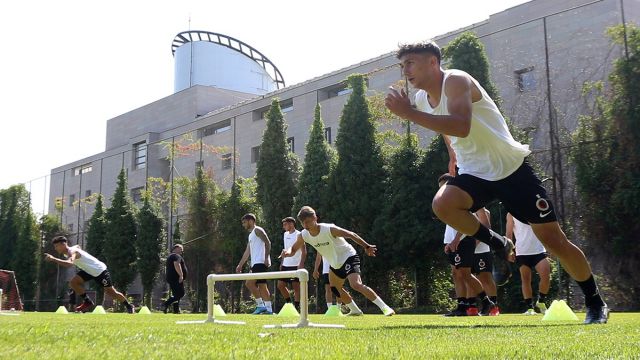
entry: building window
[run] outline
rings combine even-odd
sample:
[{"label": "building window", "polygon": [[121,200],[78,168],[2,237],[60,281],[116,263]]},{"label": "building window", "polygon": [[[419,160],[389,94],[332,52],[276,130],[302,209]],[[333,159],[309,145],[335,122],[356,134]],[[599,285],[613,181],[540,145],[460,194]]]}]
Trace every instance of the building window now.
[{"label": "building window", "polygon": [[259,159],[260,155],[260,146],[256,146],[251,148],[251,163],[257,163]]},{"label": "building window", "polygon": [[209,136],[227,131],[231,129],[231,119],[226,119],[228,120],[221,121],[215,124],[203,128],[202,132],[202,136],[204,137]]},{"label": "building window", "polygon": [[91,196],[92,195],[92,191],[90,190],[86,190],[85,193],[85,197],[87,198]]},{"label": "building window", "polygon": [[[322,89],[318,90],[318,100],[321,101],[340,96],[346,95],[352,93],[353,89],[350,88],[346,82],[340,82],[342,83],[335,84]],[[368,79],[366,79],[365,82],[368,86]]]},{"label": "building window", "polygon": [[232,154],[230,153],[225,153],[227,154],[223,154],[221,158],[222,160],[222,169],[231,169],[232,165]]},{"label": "building window", "polygon": [[292,111],[294,108],[293,99],[289,99],[280,102],[281,111],[284,113],[286,113]]},{"label": "building window", "polygon": [[266,108],[261,108],[253,111],[253,121],[258,121],[266,119],[266,115],[268,112],[270,107],[264,107]]},{"label": "building window", "polygon": [[69,194],[69,204],[67,205],[72,206],[73,206],[75,201],[75,194],[71,194],[70,196]]},{"label": "building window", "polygon": [[294,137],[291,137],[287,139],[287,143],[289,148],[289,152],[295,153],[295,142]]},{"label": "building window", "polygon": [[536,87],[536,82],[533,71],[535,67],[532,66],[515,71],[516,79],[518,88],[520,92],[533,91]]},{"label": "building window", "polygon": [[132,189],[131,190],[131,195],[132,199],[135,204],[140,204],[142,201],[142,196],[144,189],[144,187],[140,187]]},{"label": "building window", "polygon": [[74,176],[78,176],[78,175],[87,173],[92,171],[92,164],[86,164],[75,168],[74,171]]},{"label": "building window", "polygon": [[325,139],[330,145],[332,142],[332,136],[331,127],[326,127],[324,130]]},{"label": "building window", "polygon": [[147,146],[146,142],[143,142],[132,145],[134,146],[134,169],[141,169],[146,168],[147,156]]}]

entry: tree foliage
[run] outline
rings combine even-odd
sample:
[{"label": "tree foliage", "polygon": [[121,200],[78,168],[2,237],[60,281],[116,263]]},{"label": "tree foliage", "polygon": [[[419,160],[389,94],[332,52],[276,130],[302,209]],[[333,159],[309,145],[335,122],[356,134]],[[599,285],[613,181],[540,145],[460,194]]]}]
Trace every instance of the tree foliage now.
[{"label": "tree foliage", "polygon": [[122,169],[119,175],[116,189],[111,201],[111,206],[105,211],[106,227],[106,238],[109,244],[102,249],[115,287],[122,292],[126,292],[128,287],[134,280],[136,273],[136,256],[135,245],[137,234],[137,221],[135,208],[129,195],[127,184],[127,180],[125,169]]},{"label": "tree foliage", "polygon": [[[94,211],[89,221],[89,227],[87,233],[87,251],[95,257],[104,262],[106,259],[104,252],[105,245],[107,241],[106,235],[107,231],[107,227],[103,202],[103,198],[100,193],[97,198]],[[96,291],[96,301],[99,305],[103,303],[104,290],[101,286],[97,286],[93,281],[90,286],[94,287]]]},{"label": "tree foliage", "polygon": [[[54,263],[41,261],[38,280],[40,288],[39,295],[39,302],[37,308],[38,311],[46,311],[55,310],[63,298],[66,287],[62,286],[59,287],[58,278],[58,265]],[[43,253],[55,254],[55,250],[51,241],[55,235],[65,235],[64,230],[59,217],[51,214],[48,214],[41,217],[39,223],[39,228],[41,235]]]},{"label": "tree foliage", "polygon": [[138,214],[138,234],[136,239],[137,267],[140,275],[143,288],[143,301],[146,306],[151,307],[151,297],[153,286],[159,272],[161,264],[161,254],[166,240],[165,225],[165,221],[158,207],[150,198],[150,194],[145,194],[143,204]]}]

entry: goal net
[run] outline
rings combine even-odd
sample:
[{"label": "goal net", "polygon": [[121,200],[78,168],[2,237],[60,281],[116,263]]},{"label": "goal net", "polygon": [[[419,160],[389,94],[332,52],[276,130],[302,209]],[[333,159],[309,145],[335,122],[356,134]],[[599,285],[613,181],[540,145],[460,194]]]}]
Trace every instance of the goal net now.
[{"label": "goal net", "polygon": [[0,303],[0,310],[23,310],[22,302],[21,300],[14,273],[13,271],[4,270],[0,270],[0,288],[1,292]]}]

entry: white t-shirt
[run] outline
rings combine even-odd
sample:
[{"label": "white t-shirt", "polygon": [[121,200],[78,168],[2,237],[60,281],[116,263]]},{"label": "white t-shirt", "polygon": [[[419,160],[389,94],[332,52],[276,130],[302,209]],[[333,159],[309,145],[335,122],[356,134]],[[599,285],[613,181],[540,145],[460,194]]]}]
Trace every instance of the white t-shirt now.
[{"label": "white t-shirt", "polygon": [[513,230],[516,240],[515,247],[516,255],[534,255],[546,252],[546,249],[540,241],[535,235],[530,225],[521,222],[514,217],[514,226]]},{"label": "white t-shirt", "polygon": [[[301,260],[302,254],[302,250],[300,249],[291,257],[285,257],[281,265],[291,267],[298,266]],[[299,235],[301,231],[295,230],[291,233],[285,231],[283,236],[284,244],[284,249],[288,249],[294,244],[297,239],[298,233]]]},{"label": "white t-shirt", "polygon": [[421,111],[437,115],[450,115],[448,111],[448,99],[445,92],[447,78],[451,75],[461,75],[470,78],[483,96],[479,101],[472,103],[471,127],[468,136],[464,138],[449,136],[452,148],[455,153],[460,174],[469,174],[491,182],[503,179],[512,174],[522,164],[525,157],[530,154],[529,147],[514,140],[508,129],[506,122],[493,101],[477,81],[465,72],[458,70],[445,70],[440,102],[434,109],[429,104],[426,91],[421,90],[416,93],[415,100],[417,108]]},{"label": "white t-shirt", "polygon": [[356,250],[342,237],[335,237],[331,234],[330,227],[334,224],[320,223],[319,222],[320,230],[317,236],[312,236],[305,228],[301,233],[305,242],[313,246],[323,257],[323,261],[326,260],[332,268],[337,269],[341,268],[345,261],[350,257],[357,254]]},{"label": "white t-shirt", "polygon": [[69,247],[69,256],[75,253],[79,253],[80,257],[76,257],[73,263],[75,266],[84,271],[90,275],[96,277],[98,276],[107,269],[107,265],[102,262],[82,249],[78,245],[74,245],[76,246]]},{"label": "white t-shirt", "polygon": [[251,266],[258,264],[266,264],[265,253],[265,244],[263,240],[256,235],[256,229],[261,229],[264,233],[264,231],[261,227],[255,226],[251,233],[249,234],[248,238],[250,250]]},{"label": "white t-shirt", "polygon": [[[444,244],[450,244],[453,240],[455,237],[457,233],[457,231],[448,225],[446,225],[444,237]],[[490,248],[486,243],[480,242],[476,245],[475,252],[476,254],[488,252],[490,251]],[[463,238],[466,236],[464,235],[461,237]]]}]

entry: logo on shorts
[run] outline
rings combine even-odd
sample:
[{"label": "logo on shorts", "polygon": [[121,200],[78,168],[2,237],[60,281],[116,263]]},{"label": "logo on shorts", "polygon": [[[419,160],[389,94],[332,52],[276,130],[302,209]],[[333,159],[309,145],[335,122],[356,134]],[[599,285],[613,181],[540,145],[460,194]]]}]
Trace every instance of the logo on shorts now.
[{"label": "logo on shorts", "polygon": [[486,264],[483,259],[480,259],[479,264],[478,262],[479,268],[480,270],[484,270],[486,268]]},{"label": "logo on shorts", "polygon": [[348,272],[351,270],[351,265],[349,264],[345,264],[345,271]]},{"label": "logo on shorts", "polygon": [[107,279],[102,279],[102,285],[106,287],[108,284],[108,283]]},{"label": "logo on shorts", "polygon": [[461,258],[459,254],[456,254],[455,259],[454,257],[454,261],[456,265],[460,263],[461,262]]},{"label": "logo on shorts", "polygon": [[539,194],[536,194],[537,199],[535,204],[537,208],[540,212],[539,216],[542,218],[546,217],[548,215],[552,212],[550,209],[551,207],[548,201],[540,196]]}]

